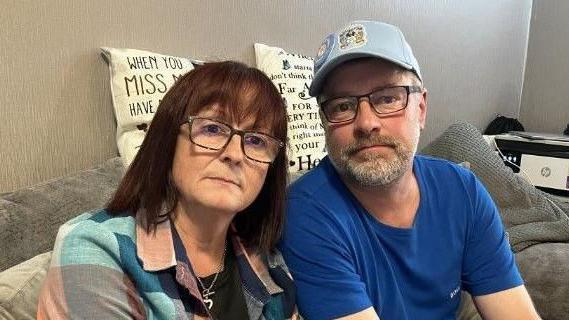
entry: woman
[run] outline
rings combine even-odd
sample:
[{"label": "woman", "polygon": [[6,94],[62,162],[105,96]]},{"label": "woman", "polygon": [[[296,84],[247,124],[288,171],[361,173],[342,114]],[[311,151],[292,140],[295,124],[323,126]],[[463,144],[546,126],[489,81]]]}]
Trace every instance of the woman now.
[{"label": "woman", "polygon": [[162,100],[142,145],[106,210],[79,216],[61,227],[55,245],[52,263],[39,300],[38,318],[169,319],[211,318],[218,319],[281,319],[297,317],[292,281],[279,253],[274,248],[283,226],[284,197],[287,180],[287,160],[284,150],[287,128],[285,108],[278,92],[269,79],[261,72],[237,62],[218,62],[199,66],[179,79]]}]

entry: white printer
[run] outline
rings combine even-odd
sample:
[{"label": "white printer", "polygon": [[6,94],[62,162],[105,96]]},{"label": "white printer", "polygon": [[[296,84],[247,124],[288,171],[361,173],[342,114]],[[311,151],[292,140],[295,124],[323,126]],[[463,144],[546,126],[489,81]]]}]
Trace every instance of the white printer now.
[{"label": "white printer", "polygon": [[[507,134],[496,135],[494,138],[496,145],[500,150],[503,156],[506,165],[512,168],[516,173],[520,173],[520,168],[536,187],[539,187],[548,192],[564,196],[569,196],[569,136],[563,136],[550,134],[527,132],[518,132],[514,131]],[[516,163],[517,167],[508,162]]]}]

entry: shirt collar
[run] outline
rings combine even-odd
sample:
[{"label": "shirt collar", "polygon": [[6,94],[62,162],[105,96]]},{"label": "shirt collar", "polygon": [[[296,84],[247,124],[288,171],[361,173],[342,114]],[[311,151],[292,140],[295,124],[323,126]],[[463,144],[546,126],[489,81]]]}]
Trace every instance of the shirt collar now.
[{"label": "shirt collar", "polygon": [[143,208],[136,213],[136,239],[137,255],[140,260],[145,271],[157,271],[166,269],[177,265],[171,229],[169,218],[157,224],[155,232],[151,231],[147,232],[146,227],[145,212]]},{"label": "shirt collar", "polygon": [[[142,209],[136,213],[136,233],[137,255],[141,262],[144,270],[152,272],[166,269],[177,266],[179,262],[183,263],[188,260],[184,250],[178,250],[178,255],[176,254],[174,238],[172,232],[173,226],[168,218],[156,225],[156,231],[147,232],[145,226],[145,211]],[[253,250],[245,247],[236,233],[234,226],[232,225],[229,232],[231,241],[238,265],[241,277],[241,281],[243,285],[262,301],[267,300],[272,295],[283,292],[283,289],[275,283],[269,273],[267,262],[257,250]],[[188,265],[193,278],[194,273],[191,269],[191,265]],[[183,247],[181,240],[179,244]],[[181,254],[186,257],[181,258]]]}]

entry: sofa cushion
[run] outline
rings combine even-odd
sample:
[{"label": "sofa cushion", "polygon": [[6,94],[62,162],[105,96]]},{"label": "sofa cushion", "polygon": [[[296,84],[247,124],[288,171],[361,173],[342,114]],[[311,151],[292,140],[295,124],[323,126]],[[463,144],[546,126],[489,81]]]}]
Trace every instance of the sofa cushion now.
[{"label": "sofa cushion", "polygon": [[190,59],[151,52],[142,50],[112,48],[102,47],[102,53],[108,64],[110,72],[112,98],[117,124],[117,145],[125,167],[133,160],[146,134],[146,130],[158,108],[160,100],[179,77],[193,69],[193,65]]},{"label": "sofa cushion", "polygon": [[268,75],[280,92],[287,106],[288,121],[289,159],[289,170],[293,175],[293,179],[315,166],[326,154],[323,128],[319,116],[317,101],[307,93],[312,80],[313,72],[313,58],[288,52],[280,48],[257,43],[254,46],[257,67]]},{"label": "sofa cushion", "polygon": [[538,312],[543,319],[567,319],[569,312],[569,244],[565,243],[544,243],[529,247],[516,254],[516,260],[525,282],[527,289],[530,294]]},{"label": "sofa cushion", "polygon": [[50,263],[51,255],[51,251],[36,256],[33,258],[0,273],[0,319],[16,319],[20,320],[29,319],[36,319],[37,306],[40,289],[47,272]]},{"label": "sofa cushion", "polygon": [[461,301],[458,309],[456,315],[456,320],[482,320],[482,319],[478,312],[471,295],[465,291],[461,291]]},{"label": "sofa cushion", "polygon": [[102,208],[114,192],[123,173],[123,169],[120,158],[113,158],[100,166],[64,177],[55,179],[10,193],[0,195],[0,271],[8,268],[33,257],[40,253],[51,250],[59,227],[63,223],[81,213],[97,208]]}]

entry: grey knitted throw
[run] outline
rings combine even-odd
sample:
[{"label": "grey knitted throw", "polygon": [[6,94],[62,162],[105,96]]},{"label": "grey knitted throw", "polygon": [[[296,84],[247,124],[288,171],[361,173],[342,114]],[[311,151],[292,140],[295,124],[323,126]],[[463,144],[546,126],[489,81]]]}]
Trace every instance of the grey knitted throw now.
[{"label": "grey knitted throw", "polygon": [[537,243],[550,242],[569,242],[569,204],[560,201],[537,189],[520,177],[513,173],[511,169],[505,166],[501,159],[486,142],[476,127],[467,123],[458,123],[451,126],[438,138],[420,152],[424,154],[442,158],[458,163],[466,161],[470,163],[470,168],[484,184],[499,208],[502,219],[509,235],[509,240],[513,250],[517,252]]}]

